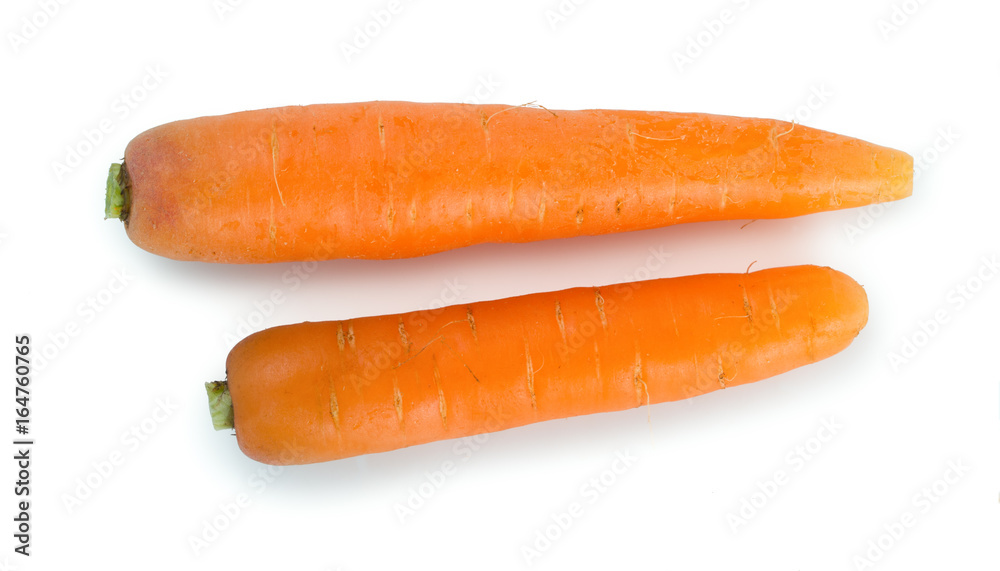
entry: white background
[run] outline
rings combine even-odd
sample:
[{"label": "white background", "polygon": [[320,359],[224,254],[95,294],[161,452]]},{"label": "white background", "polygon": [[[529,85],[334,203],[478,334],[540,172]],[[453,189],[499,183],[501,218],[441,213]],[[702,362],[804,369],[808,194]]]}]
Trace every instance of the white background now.
[{"label": "white background", "polygon": [[[8,0],[2,7],[4,97],[2,239],[4,353],[13,354],[15,334],[28,333],[47,363],[37,362],[32,385],[31,558],[13,554],[13,447],[1,463],[6,569],[506,569],[526,567],[525,546],[540,549],[532,568],[825,569],[998,568],[997,350],[1000,284],[983,261],[1000,253],[997,229],[998,46],[996,2],[907,0],[651,2],[443,2],[399,0],[401,8],[349,61],[342,50],[388,1],[344,3],[244,1],[221,13],[219,1],[65,3],[44,17],[45,0]],[[131,245],[119,222],[102,220],[105,172],[136,133],[171,120],[270,106],[374,99],[521,104],[534,100],[552,109],[617,108],[706,112],[787,119],[905,150],[921,158],[914,196],[896,204],[773,221],[733,221],[523,245],[483,245],[419,259],[382,262],[332,261],[320,264],[295,291],[282,279],[295,265],[229,266],[174,262]],[[202,382],[222,378],[231,336],[244,320],[262,326],[408,311],[458,300],[465,302],[645,277],[742,270],[756,260],[755,269],[811,262],[843,270],[865,285],[871,305],[869,325],[845,352],[820,363],[758,383],[646,409],[551,422],[491,435],[469,456],[466,442],[442,442],[379,455],[280,470],[265,479],[228,433],[211,430]],[[593,504],[580,487],[610,468],[618,452],[637,458]],[[583,502],[584,514],[547,546],[537,538],[573,501]],[[13,387],[9,373],[0,431],[13,439]],[[400,521],[396,506],[433,488],[415,514]],[[759,494],[779,469],[789,477],[765,503]],[[259,305],[276,288],[288,299],[272,309]],[[891,363],[908,338],[918,346],[902,363]],[[456,467],[436,488],[429,483],[448,461]],[[824,423],[840,426],[817,447]],[[101,120],[110,132],[87,144]],[[83,155],[67,171],[69,147]],[[248,499],[236,515],[231,505],[241,493]],[[675,55],[689,51],[692,61],[679,67]],[[743,507],[746,524],[733,524]],[[126,436],[136,426],[144,439]]]}]

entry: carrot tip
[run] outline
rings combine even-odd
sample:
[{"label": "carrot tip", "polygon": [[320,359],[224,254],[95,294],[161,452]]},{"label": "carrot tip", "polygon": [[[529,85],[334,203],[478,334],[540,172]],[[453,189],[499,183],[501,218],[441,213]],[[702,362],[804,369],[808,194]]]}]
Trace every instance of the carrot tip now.
[{"label": "carrot tip", "polygon": [[123,189],[120,183],[121,164],[114,163],[110,166],[106,186],[105,213],[105,219],[111,218],[116,219],[120,219],[124,203]]},{"label": "carrot tip", "polygon": [[234,428],[234,423],[232,401],[226,380],[205,383],[213,425],[216,430],[224,430]]}]

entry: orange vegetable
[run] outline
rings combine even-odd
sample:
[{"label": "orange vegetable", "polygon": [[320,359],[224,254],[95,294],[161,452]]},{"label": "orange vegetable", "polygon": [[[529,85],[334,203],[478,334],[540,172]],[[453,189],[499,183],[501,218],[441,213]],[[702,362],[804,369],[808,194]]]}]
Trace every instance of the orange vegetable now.
[{"label": "orange vegetable", "polygon": [[866,292],[848,276],[825,267],[798,266],[738,274],[712,274],[552,292],[413,313],[274,327],[249,336],[232,349],[227,361],[227,382],[208,383],[216,428],[234,427],[240,448],[250,457],[269,464],[296,464],[318,462],[510,428],[544,420],[623,409],[681,399],[766,378],[830,356],[845,348],[865,325],[868,311]]},{"label": "orange vegetable", "polygon": [[557,111],[521,106],[375,102],[266,109],[168,123],[140,134],[126,147],[123,166],[113,165],[108,185],[106,215],[123,219],[129,237],[142,248],[174,259],[237,263],[251,263],[344,258],[395,258],[419,256],[484,242],[518,242],[636,230],[703,220],[778,218],[897,199],[911,194],[913,162],[908,154],[855,139],[781,121],[683,113],[606,110]]}]

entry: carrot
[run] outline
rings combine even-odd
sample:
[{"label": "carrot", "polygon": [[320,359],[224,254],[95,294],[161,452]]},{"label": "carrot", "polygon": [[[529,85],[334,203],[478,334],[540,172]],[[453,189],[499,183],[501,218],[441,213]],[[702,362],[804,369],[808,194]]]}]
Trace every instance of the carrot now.
[{"label": "carrot", "polygon": [[557,111],[521,106],[372,102],[276,108],[172,122],[141,133],[126,146],[123,165],[114,165],[108,184],[106,216],[122,218],[129,238],[148,251],[179,260],[250,263],[347,258],[378,259],[412,257],[485,242],[519,242],[636,230],[694,221],[777,218],[898,199],[911,194],[913,162],[908,154],[851,138],[781,121],[685,113],[602,110]]},{"label": "carrot", "polygon": [[431,311],[274,327],[248,336],[233,348],[227,359],[227,382],[208,383],[216,429],[234,428],[240,448],[251,458],[270,464],[312,463],[505,429],[545,420],[624,409],[685,398],[766,378],[832,355],[845,348],[867,323],[867,294],[852,278],[826,267],[797,266],[737,274],[713,274],[645,281],[597,288],[581,288],[450,307]]}]

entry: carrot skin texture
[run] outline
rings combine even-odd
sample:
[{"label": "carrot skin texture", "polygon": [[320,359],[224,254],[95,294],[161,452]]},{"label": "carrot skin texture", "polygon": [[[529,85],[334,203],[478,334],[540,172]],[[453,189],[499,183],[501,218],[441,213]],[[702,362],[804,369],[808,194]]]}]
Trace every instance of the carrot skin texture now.
[{"label": "carrot skin texture", "polygon": [[143,249],[175,259],[233,263],[256,263],[346,258],[384,259],[420,256],[479,243],[520,242],[645,229],[685,222],[727,219],[782,218],[903,198],[912,192],[913,160],[906,153],[839,135],[781,121],[701,114],[610,110],[551,111],[520,106],[372,102],[275,108],[178,121],[150,129],[131,140],[124,153],[130,197],[124,220],[128,237]]},{"label": "carrot skin texture", "polygon": [[847,276],[828,267],[800,266],[737,274],[711,274],[560,291],[447,307],[442,310],[275,327],[253,334],[232,348],[226,364],[238,446],[251,458],[270,464],[301,464],[325,461],[499,430],[557,418],[619,410],[685,398],[766,378],[828,357],[847,347],[867,322],[868,306],[864,289]]}]

